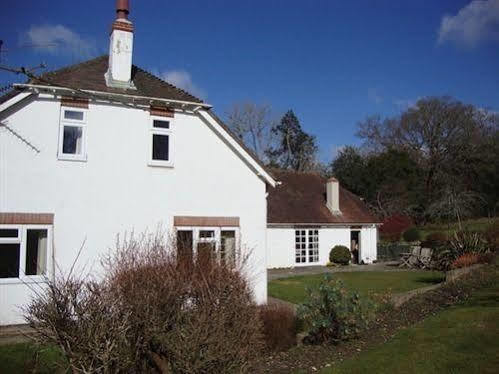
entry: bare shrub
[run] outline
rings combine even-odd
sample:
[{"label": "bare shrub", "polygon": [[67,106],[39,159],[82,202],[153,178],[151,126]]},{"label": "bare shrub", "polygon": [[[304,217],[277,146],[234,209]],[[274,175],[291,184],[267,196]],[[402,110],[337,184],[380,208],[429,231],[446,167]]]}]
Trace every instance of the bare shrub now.
[{"label": "bare shrub", "polygon": [[174,243],[159,232],[153,235],[129,236],[117,241],[116,248],[103,262],[106,274],[103,280],[97,283],[88,282],[75,277],[50,284],[46,292],[29,306],[26,315],[28,322],[40,332],[40,339],[46,343],[54,343],[60,347],[74,372],[142,372],[155,371],[177,373],[212,373],[243,372],[248,368],[249,362],[259,354],[263,346],[259,313],[246,280],[241,274],[243,263],[220,264],[214,260],[202,263],[177,261]]},{"label": "bare shrub", "polygon": [[260,315],[263,322],[263,331],[266,348],[272,351],[283,351],[295,345],[296,345],[296,337],[298,324],[295,311],[291,307],[283,305],[265,305],[260,308]]}]

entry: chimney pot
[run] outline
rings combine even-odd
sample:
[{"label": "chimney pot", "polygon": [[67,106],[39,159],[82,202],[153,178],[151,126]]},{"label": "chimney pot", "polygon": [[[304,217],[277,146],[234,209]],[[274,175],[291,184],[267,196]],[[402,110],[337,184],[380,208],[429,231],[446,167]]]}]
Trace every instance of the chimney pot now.
[{"label": "chimney pot", "polygon": [[127,0],[117,0],[116,5],[117,19],[128,19],[129,9],[129,1]]}]

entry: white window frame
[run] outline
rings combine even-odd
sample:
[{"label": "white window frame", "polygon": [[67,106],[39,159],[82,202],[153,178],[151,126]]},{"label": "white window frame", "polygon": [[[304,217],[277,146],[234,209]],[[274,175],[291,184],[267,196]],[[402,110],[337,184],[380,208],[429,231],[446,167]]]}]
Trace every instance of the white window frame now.
[{"label": "white window frame", "polygon": [[[148,149],[149,154],[148,159],[148,166],[155,166],[172,168],[174,165],[173,157],[174,153],[174,136],[173,132],[174,122],[174,117],[150,116],[150,126],[148,140],[149,144]],[[157,160],[153,159],[153,139],[154,135],[164,135],[168,136],[168,160]],[[160,121],[169,122],[169,129],[154,127],[154,120]]]},{"label": "white window frame", "polygon": [[[87,162],[87,120],[88,110],[83,108],[76,108],[64,106],[61,106],[60,117],[59,135],[58,148],[58,160],[74,161]],[[64,126],[78,127],[82,129],[82,150],[81,154],[69,154],[63,152],[64,138]],[[65,111],[70,111],[79,112],[83,113],[83,120],[66,119],[64,116]]]},{"label": "white window frame", "polygon": [[[0,243],[2,244],[6,243],[11,244],[20,244],[19,266],[19,277],[4,278],[0,278],[0,284],[36,283],[46,282],[47,280],[52,278],[52,268],[53,264],[52,259],[53,254],[52,249],[52,225],[44,225],[27,224],[23,225],[0,225],[0,229],[18,229],[18,238],[0,238]],[[46,265],[45,274],[41,275],[25,275],[26,259],[27,231],[31,229],[40,230],[47,230],[47,242]]]},{"label": "white window frame", "polygon": [[[194,261],[197,257],[197,247],[198,243],[214,242],[217,259],[219,262],[220,258],[221,238],[221,231],[235,231],[235,241],[236,245],[234,249],[234,258],[236,261],[239,257],[239,250],[240,228],[233,226],[219,226],[215,227],[195,226],[181,226],[176,228],[177,231],[192,231],[193,235],[192,246],[192,252]],[[200,231],[214,231],[214,238],[199,238]]]},{"label": "white window frame", "polygon": [[[295,266],[301,266],[306,265],[319,264],[320,260],[319,245],[319,236],[320,230],[317,228],[294,228],[294,262]],[[314,256],[316,259],[316,261],[310,261],[310,256]],[[305,259],[305,261],[296,262],[298,257],[302,260]],[[301,253],[305,249],[305,256]],[[300,248],[295,248],[299,243]],[[298,236],[300,241],[296,242]],[[317,239],[316,241],[312,240],[316,237]],[[301,241],[301,238],[305,238],[305,240]],[[306,248],[301,248],[302,244]],[[314,233],[317,231],[317,234]],[[313,251],[313,254],[310,253]]]}]

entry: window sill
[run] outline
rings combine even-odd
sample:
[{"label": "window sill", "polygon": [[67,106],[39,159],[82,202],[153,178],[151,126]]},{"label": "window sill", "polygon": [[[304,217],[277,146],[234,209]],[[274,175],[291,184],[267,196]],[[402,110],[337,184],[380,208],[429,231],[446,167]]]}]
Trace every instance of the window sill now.
[{"label": "window sill", "polygon": [[78,156],[62,154],[63,155],[59,154],[58,156],[58,160],[65,161],[83,162],[87,162],[87,157],[86,155],[82,156]]},{"label": "window sill", "polygon": [[173,168],[174,166],[173,162],[167,161],[150,160],[149,162],[148,160],[148,166],[155,167]]},{"label": "window sill", "polygon": [[19,278],[0,278],[0,285],[6,285],[10,284],[14,285],[19,284],[27,284],[42,283],[46,283],[50,280],[47,277],[43,276],[25,276],[27,277]]}]

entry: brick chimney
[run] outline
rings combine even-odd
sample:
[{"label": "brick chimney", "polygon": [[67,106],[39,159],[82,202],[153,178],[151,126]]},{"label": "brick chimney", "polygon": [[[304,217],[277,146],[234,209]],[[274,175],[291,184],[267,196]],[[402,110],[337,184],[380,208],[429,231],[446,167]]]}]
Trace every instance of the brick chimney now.
[{"label": "brick chimney", "polygon": [[125,88],[129,89],[134,87],[131,77],[132,63],[133,41],[133,26],[132,22],[128,20],[129,8],[129,0],[116,0],[116,18],[112,25],[112,29],[110,39],[109,60],[108,69],[105,75],[107,87]]},{"label": "brick chimney", "polygon": [[339,203],[339,183],[337,179],[332,177],[327,180],[326,185],[326,192],[327,200],[326,204],[327,206],[333,214],[341,214]]}]

